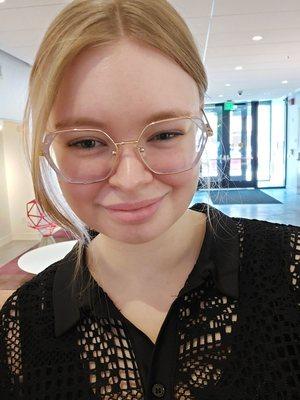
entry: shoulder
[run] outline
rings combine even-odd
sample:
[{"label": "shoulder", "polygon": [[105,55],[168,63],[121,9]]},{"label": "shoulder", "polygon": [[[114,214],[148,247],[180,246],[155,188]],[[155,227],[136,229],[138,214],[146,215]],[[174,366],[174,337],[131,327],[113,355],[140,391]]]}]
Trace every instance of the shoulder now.
[{"label": "shoulder", "polygon": [[286,260],[290,256],[294,257],[295,262],[299,259],[300,239],[300,227],[296,226],[261,220],[235,217],[231,217],[214,207],[205,203],[196,203],[190,208],[193,210],[203,212],[206,214],[209,226],[213,234],[218,240],[220,246],[224,241],[224,247],[230,241],[235,238],[239,238],[240,248],[245,257],[250,257],[256,254],[267,257],[278,256],[279,260],[283,258]]},{"label": "shoulder", "polygon": [[[28,353],[32,354],[39,345],[39,338],[43,337],[46,341],[42,342],[49,344],[54,327],[53,318],[52,289],[55,273],[60,264],[58,262],[53,264],[17,289],[5,302],[0,311],[0,392],[8,395],[8,391],[18,386],[23,378],[22,373],[24,364],[30,357]],[[25,356],[25,349],[27,349],[27,356]],[[11,382],[14,382],[13,387]]]},{"label": "shoulder", "polygon": [[[76,244],[68,254],[60,260],[52,264],[40,273],[33,277],[32,279],[21,286],[6,300],[0,311],[0,339],[5,337],[6,334],[9,334],[11,325],[16,327],[15,331],[22,329],[39,330],[47,327],[46,331],[50,334],[50,328],[54,326],[54,287],[58,276],[63,274],[63,278],[72,280],[74,268],[77,259],[78,251],[78,244]],[[66,270],[68,273],[65,278]]]},{"label": "shoulder", "polygon": [[285,260],[292,260],[296,261],[299,257],[300,251],[300,227],[292,225],[288,225],[279,223],[243,218],[236,218],[232,217],[231,219],[235,224],[239,233],[241,243],[244,249],[252,252],[252,256],[256,252],[263,251],[260,256],[264,256],[266,260],[276,257],[276,261]]},{"label": "shoulder", "polygon": [[20,286],[17,290],[10,295],[1,308],[0,313],[1,318],[0,323],[2,323],[9,317],[19,317],[20,308],[25,313],[42,306],[42,299],[47,300],[50,298],[52,290],[55,273],[58,267],[59,263],[56,263],[51,265],[43,271],[35,276],[29,281]]},{"label": "shoulder", "polygon": [[243,275],[254,281],[257,276],[257,282],[262,282],[265,289],[269,285],[274,288],[277,286],[278,293],[283,293],[283,291],[299,295],[300,279],[300,227],[296,226],[244,218],[231,218],[236,225],[239,233],[240,241],[240,247],[243,269]]},{"label": "shoulder", "polygon": [[284,248],[288,249],[292,246],[293,248],[297,242],[299,244],[300,227],[297,226],[265,221],[254,219],[241,218],[231,217],[231,219],[235,224],[243,240],[252,240],[252,246],[271,246],[276,244],[279,245],[281,250]]},{"label": "shoulder", "polygon": [[12,307],[22,306],[22,310],[24,311],[38,304],[43,308],[43,301],[48,301],[52,302],[52,291],[55,278],[57,271],[65,268],[63,266],[70,265],[72,270],[76,261],[77,245],[75,245],[69,253],[65,257],[49,266],[44,270],[35,276],[29,281],[25,283],[14,292],[8,298],[0,311],[0,315]]}]

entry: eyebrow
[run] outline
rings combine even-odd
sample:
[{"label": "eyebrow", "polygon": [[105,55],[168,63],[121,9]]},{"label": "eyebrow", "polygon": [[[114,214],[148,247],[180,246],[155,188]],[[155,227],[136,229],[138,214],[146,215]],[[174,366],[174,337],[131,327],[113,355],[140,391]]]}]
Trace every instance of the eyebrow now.
[{"label": "eyebrow", "polygon": [[[83,117],[80,117],[75,119],[71,118],[63,119],[55,124],[55,129],[58,130],[58,129],[71,128],[78,126],[87,126],[100,129],[106,129],[108,128],[107,124],[102,121],[96,119]],[[170,118],[174,118],[184,116],[192,116],[192,113],[190,111],[177,109],[170,110],[166,110],[154,113],[150,115],[147,119],[143,121],[144,125],[148,125],[152,122]]]}]

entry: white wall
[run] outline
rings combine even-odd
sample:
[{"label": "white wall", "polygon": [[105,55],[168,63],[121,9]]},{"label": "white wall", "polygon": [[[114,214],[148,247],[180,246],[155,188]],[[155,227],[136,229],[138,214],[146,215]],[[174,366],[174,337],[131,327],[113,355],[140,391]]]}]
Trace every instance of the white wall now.
[{"label": "white wall", "polygon": [[11,240],[11,234],[10,215],[8,197],[7,189],[6,172],[4,153],[3,133],[4,132],[0,131],[0,246],[7,243]]},{"label": "white wall", "polygon": [[1,70],[0,79],[0,118],[3,122],[3,128],[0,134],[0,246],[12,240],[25,239],[38,239],[40,235],[27,226],[26,209],[26,203],[34,198],[32,181],[26,163],[22,145],[21,136],[20,124],[22,120],[25,107],[29,77],[31,66],[24,62],[0,50],[0,66]]},{"label": "white wall", "polygon": [[0,119],[6,119],[16,121],[21,121],[23,118],[23,114],[25,106],[27,91],[29,76],[31,67],[26,63],[0,50],[0,65],[1,69],[0,84]]},{"label": "white wall", "polygon": [[297,167],[297,194],[300,194],[300,107],[298,104],[298,142]]},{"label": "white wall", "polygon": [[32,182],[29,170],[25,158],[22,142],[21,129],[20,124],[10,121],[4,121],[3,138],[4,157],[6,174],[7,190],[7,195],[9,207],[11,234],[12,240],[18,240],[37,239],[41,236],[34,230],[27,226],[26,207],[26,203],[30,201],[34,198],[34,194]]},{"label": "white wall", "polygon": [[[287,155],[287,189],[300,194],[300,90],[289,97],[288,114]],[[295,98],[295,104],[293,105],[290,104],[290,99]]]}]

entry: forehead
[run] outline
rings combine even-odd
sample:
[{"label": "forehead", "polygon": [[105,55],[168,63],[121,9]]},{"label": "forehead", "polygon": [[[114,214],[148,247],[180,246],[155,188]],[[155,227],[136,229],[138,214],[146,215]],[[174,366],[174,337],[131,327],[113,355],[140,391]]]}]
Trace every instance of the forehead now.
[{"label": "forehead", "polygon": [[86,49],[76,56],[66,70],[52,112],[54,123],[79,119],[95,119],[106,123],[113,129],[119,129],[120,123],[125,129],[133,124],[140,125],[144,123],[150,115],[173,110],[186,110],[195,115],[199,111],[200,103],[198,89],[194,80],[176,63],[158,50],[146,45],[127,40],[122,40],[114,45]]}]

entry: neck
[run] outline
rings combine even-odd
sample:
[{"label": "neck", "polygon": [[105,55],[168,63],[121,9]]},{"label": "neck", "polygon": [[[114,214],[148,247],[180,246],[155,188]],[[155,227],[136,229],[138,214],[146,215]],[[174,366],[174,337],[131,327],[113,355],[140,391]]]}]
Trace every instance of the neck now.
[{"label": "neck", "polygon": [[134,277],[138,277],[143,280],[153,276],[160,277],[169,275],[173,273],[176,266],[180,266],[188,260],[192,261],[197,258],[205,232],[206,215],[192,210],[187,210],[181,218],[167,231],[162,235],[152,241],[141,244],[131,244],[118,242],[104,235],[98,235],[91,243],[88,249],[88,262],[90,270],[95,277],[102,272],[108,273],[112,276],[126,279]]}]

